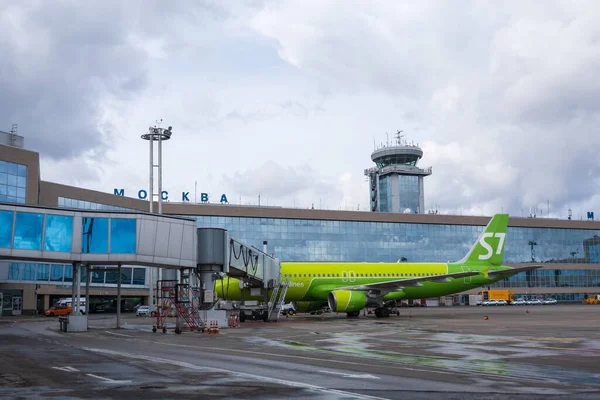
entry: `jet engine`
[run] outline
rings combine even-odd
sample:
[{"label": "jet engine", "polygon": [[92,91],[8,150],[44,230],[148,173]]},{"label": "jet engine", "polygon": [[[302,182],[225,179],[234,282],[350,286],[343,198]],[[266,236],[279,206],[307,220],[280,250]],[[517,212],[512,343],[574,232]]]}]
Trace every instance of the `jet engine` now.
[{"label": "jet engine", "polygon": [[366,307],[367,303],[367,297],[364,291],[338,290],[333,290],[328,295],[328,304],[332,312],[337,312],[354,313],[359,311]]}]

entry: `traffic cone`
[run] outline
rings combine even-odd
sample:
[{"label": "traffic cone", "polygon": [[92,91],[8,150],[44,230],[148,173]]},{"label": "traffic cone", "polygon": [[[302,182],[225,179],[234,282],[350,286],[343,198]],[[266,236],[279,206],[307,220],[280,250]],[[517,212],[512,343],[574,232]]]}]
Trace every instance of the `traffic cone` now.
[{"label": "traffic cone", "polygon": [[217,334],[221,333],[219,331],[219,325],[218,321],[215,321],[215,325],[214,332],[212,333]]}]

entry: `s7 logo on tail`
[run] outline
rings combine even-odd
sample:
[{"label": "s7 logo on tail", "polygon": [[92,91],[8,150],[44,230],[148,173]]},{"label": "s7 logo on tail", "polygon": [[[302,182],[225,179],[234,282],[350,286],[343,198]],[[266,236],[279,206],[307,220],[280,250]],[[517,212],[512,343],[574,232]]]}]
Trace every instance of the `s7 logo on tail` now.
[{"label": "s7 logo on tail", "polygon": [[479,260],[487,260],[491,258],[493,254],[493,250],[490,244],[485,240],[488,238],[495,237],[499,238],[499,242],[496,251],[497,255],[501,253],[504,244],[506,233],[497,232],[495,233],[489,233],[485,232],[487,233],[482,234],[481,239],[480,237],[479,243],[488,253],[477,256]]}]

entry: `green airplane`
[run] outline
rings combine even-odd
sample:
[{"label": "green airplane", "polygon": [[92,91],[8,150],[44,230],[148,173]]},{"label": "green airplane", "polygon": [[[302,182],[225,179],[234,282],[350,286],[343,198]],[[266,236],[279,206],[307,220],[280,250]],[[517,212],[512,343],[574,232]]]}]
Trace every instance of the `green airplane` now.
[{"label": "green airplane", "polygon": [[[434,298],[458,293],[478,287],[488,285],[522,272],[538,269],[543,266],[531,266],[516,268],[502,265],[509,215],[496,213],[463,259],[452,263],[439,263],[427,262],[417,263],[399,262],[393,263],[343,262],[281,262],[281,281],[289,283],[284,301],[293,303],[297,312],[308,312],[328,306],[333,312],[346,313],[348,317],[357,317],[365,307],[375,307],[375,316],[380,317],[388,317],[393,306],[401,299],[413,299]],[[251,295],[249,288],[240,289],[239,279],[225,277],[215,282],[215,291],[221,299],[235,301],[246,300],[264,300],[263,296]]]}]

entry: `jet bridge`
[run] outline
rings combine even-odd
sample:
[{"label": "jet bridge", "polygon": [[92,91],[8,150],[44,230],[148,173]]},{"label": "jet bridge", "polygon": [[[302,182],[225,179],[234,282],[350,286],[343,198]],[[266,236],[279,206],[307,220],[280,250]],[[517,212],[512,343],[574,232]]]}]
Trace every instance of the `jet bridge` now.
[{"label": "jet bridge", "polygon": [[215,280],[228,276],[240,279],[241,283],[256,293],[264,296],[263,304],[257,308],[264,313],[264,320],[276,320],[288,287],[280,282],[280,260],[267,254],[266,249],[261,250],[230,237],[227,230],[218,228],[199,228],[198,233],[198,253],[197,272],[201,280],[205,303],[216,302],[216,295],[213,290]]}]

